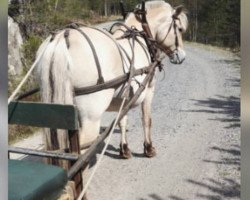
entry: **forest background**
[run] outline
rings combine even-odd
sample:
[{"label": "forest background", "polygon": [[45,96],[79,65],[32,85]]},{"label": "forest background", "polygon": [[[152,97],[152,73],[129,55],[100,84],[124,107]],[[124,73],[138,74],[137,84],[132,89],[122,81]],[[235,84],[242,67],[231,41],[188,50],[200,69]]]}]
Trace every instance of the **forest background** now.
[{"label": "forest background", "polygon": [[[119,4],[120,0],[12,0],[9,9],[9,15],[15,19],[21,28],[22,33],[25,38],[28,38],[35,35],[42,37],[46,37],[49,32],[62,27],[74,20],[79,20],[98,23],[98,17],[100,21],[103,16],[108,17],[112,15],[120,15],[120,9]],[[226,47],[235,48],[239,47],[240,43],[240,0],[169,0],[168,2],[174,7],[180,5],[184,5],[188,14],[189,24],[189,28],[185,36],[186,40],[196,42]],[[126,10],[131,10],[142,1],[140,0],[123,0]],[[92,20],[96,18],[96,22]]]}]

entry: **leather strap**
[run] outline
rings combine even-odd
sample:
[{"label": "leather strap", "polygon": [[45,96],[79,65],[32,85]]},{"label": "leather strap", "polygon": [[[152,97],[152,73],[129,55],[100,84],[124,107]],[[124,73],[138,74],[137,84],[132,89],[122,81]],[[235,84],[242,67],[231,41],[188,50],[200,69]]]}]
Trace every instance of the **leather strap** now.
[{"label": "leather strap", "polygon": [[84,36],[84,37],[87,41],[93,53],[94,58],[96,65],[98,73],[99,78],[97,82],[97,84],[101,84],[104,83],[104,79],[102,74],[101,67],[96,51],[94,46],[91,40],[87,34],[83,31],[75,24],[71,24],[67,27],[72,28],[76,30]]}]

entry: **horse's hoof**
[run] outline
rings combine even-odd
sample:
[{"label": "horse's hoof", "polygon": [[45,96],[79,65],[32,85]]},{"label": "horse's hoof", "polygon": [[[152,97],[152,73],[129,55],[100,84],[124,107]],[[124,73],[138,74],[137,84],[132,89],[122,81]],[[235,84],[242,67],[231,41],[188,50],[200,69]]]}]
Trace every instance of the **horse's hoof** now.
[{"label": "horse's hoof", "polygon": [[145,156],[150,158],[156,156],[156,151],[154,147],[153,148],[152,143],[149,144],[145,144],[144,142],[144,154]]},{"label": "horse's hoof", "polygon": [[132,157],[132,153],[131,153],[130,149],[129,149],[127,144],[120,144],[120,156],[125,159],[128,159]]}]

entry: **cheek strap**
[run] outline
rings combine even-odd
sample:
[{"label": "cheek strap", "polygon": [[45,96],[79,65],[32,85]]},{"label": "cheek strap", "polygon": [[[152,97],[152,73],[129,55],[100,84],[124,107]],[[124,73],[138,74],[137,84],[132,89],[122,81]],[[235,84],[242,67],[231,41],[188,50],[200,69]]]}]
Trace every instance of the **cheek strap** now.
[{"label": "cheek strap", "polygon": [[159,44],[160,45],[162,45],[167,38],[173,26],[174,30],[175,38],[175,49],[173,52],[170,48],[166,51],[168,52],[172,52],[172,53],[177,50],[179,46],[179,42],[177,32],[177,27],[176,20],[179,20],[179,18],[177,18],[174,16],[173,15],[173,19],[171,23],[167,32],[167,33],[163,39]]}]

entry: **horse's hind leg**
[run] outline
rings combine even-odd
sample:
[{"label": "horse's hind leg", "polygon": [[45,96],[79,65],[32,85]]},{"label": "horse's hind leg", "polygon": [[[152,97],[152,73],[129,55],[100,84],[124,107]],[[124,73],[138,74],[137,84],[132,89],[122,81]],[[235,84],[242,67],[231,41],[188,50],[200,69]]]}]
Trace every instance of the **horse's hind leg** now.
[{"label": "horse's hind leg", "polygon": [[151,105],[153,97],[154,91],[154,87],[149,87],[145,98],[143,102],[142,103],[142,120],[144,132],[144,154],[148,157],[154,157],[156,154],[155,148],[152,146],[151,131],[152,124],[151,113]]},{"label": "horse's hind leg", "polygon": [[98,137],[100,128],[100,119],[94,119],[96,120],[86,118],[84,119],[83,119],[81,123],[82,123],[82,128],[80,130],[80,145],[83,146],[87,146],[87,144],[90,144]]},{"label": "horse's hind leg", "polygon": [[[88,117],[84,117],[81,122],[82,126],[80,130],[80,145],[83,146],[89,146],[85,144],[90,144],[98,137],[100,128],[100,119],[89,119]],[[88,180],[89,174],[90,163],[89,162],[83,171],[82,170],[83,187],[85,187]],[[87,190],[83,198],[83,200],[88,200],[88,190]],[[84,154],[87,150],[88,149],[82,149],[80,154]]]},{"label": "horse's hind leg", "polygon": [[126,134],[127,120],[128,122],[127,118],[128,118],[126,114],[119,123],[119,125],[121,132],[121,138],[120,149],[120,153],[121,157],[127,159],[132,157],[131,152],[129,148],[128,147],[127,136]]}]

